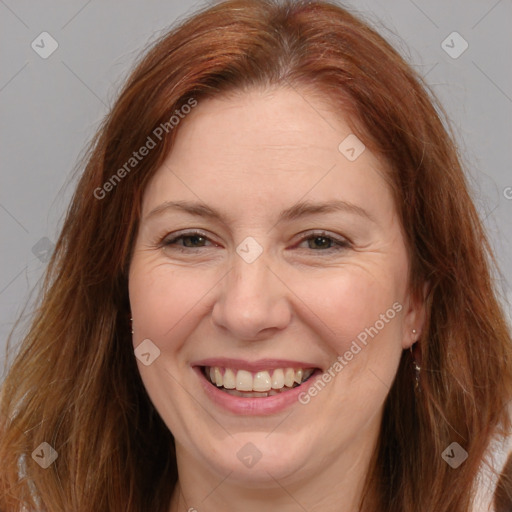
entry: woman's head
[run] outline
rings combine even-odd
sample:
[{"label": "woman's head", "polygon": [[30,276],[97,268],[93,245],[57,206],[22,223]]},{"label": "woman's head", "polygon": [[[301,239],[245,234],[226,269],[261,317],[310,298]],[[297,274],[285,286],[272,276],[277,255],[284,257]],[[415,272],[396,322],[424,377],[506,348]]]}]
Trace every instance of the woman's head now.
[{"label": "woman's head", "polygon": [[[334,468],[367,463],[378,435],[383,404],[393,381],[402,352],[415,342],[423,320],[419,301],[413,302],[408,286],[408,254],[392,195],[378,159],[354,141],[357,154],[338,147],[351,135],[351,128],[332,112],[332,106],[299,89],[280,86],[202,100],[186,120],[169,155],[145,188],[138,232],[130,264],[129,287],[135,347],[158,346],[158,357],[139,362],[142,378],[152,402],[175,437],[178,452],[185,460],[198,459],[216,475],[233,471],[245,483],[281,481],[287,487]],[[303,380],[315,369],[310,382],[291,392],[281,379],[295,369],[303,372]],[[238,458],[249,442],[263,455],[260,463],[245,467]],[[260,394],[270,392],[273,379],[280,393],[272,398]],[[217,372],[216,389],[210,383],[210,372]]]},{"label": "woman's head", "polygon": [[[366,468],[365,507],[384,510],[413,510],[418,502],[428,510],[465,511],[471,487],[490,435],[504,417],[503,409],[511,393],[509,336],[490,284],[485,237],[468,192],[455,147],[420,79],[381,37],[346,11],[326,2],[282,2],[234,0],[204,10],[159,40],[137,66],[96,138],[52,260],[41,310],[4,387],[4,412],[14,416],[6,437],[19,451],[0,446],[12,468],[20,454],[51,438],[60,454],[55,466],[65,472],[63,495],[51,474],[30,466],[28,474],[47,504],[63,504],[74,510],[109,507],[164,510],[176,476],[175,448],[180,462],[210,464],[219,472],[236,471],[236,480],[265,487],[273,473],[292,485],[308,475],[318,475],[321,464],[340,469],[352,464]],[[315,380],[332,377],[314,393],[306,382],[292,405],[247,416],[235,410],[245,406],[231,399],[227,406],[213,402],[223,391],[208,397],[209,383],[203,369],[217,366],[243,370],[316,369]],[[454,474],[439,454],[454,440],[466,448],[470,457]],[[411,347],[417,339],[416,357],[421,363],[421,392],[415,394]],[[251,468],[243,466],[244,447],[263,457]],[[309,206],[336,201],[339,208],[306,214]],[[27,437],[18,433],[32,429],[35,417],[47,420]],[[188,247],[181,238],[192,227],[202,233],[187,235]],[[125,477],[113,483],[108,478],[118,473]],[[43,397],[34,393],[46,382]],[[59,378],[47,376],[48,364]],[[128,320],[133,315],[133,339]],[[460,494],[450,494],[456,482]]]}]

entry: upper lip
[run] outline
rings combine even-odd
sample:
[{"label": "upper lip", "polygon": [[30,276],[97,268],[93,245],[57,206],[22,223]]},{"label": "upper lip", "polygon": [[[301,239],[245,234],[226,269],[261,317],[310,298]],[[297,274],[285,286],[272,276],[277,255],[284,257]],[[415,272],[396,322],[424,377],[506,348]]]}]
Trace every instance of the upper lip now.
[{"label": "upper lip", "polygon": [[317,365],[308,362],[279,359],[262,359],[251,361],[233,358],[207,358],[192,363],[192,366],[217,367],[237,369],[255,372],[269,370],[279,368],[288,368],[301,369],[317,368]]}]

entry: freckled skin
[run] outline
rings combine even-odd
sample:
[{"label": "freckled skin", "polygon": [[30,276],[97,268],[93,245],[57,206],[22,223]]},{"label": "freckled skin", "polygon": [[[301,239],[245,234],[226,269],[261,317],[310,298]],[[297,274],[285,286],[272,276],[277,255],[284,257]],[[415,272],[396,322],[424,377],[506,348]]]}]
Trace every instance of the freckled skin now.
[{"label": "freckled skin", "polygon": [[[180,483],[187,506],[176,490],[170,510],[184,510],[193,506],[200,511],[261,510],[263,506],[286,511],[302,510],[297,501],[309,511],[353,511],[379,429],[383,403],[395,375],[401,353],[413,343],[412,329],[421,330],[423,306],[412,302],[407,291],[408,259],[392,196],[382,176],[382,163],[367,149],[352,163],[338,151],[338,145],[351,131],[348,125],[317,97],[308,96],[308,103],[294,90],[281,88],[270,91],[254,90],[230,97],[203,100],[183,122],[171,153],[150,182],[144,194],[142,220],[130,269],[129,288],[134,325],[134,346],[149,337],[162,353],[149,367],[138,363],[143,382],[153,403],[176,439]],[[190,363],[209,357],[227,357],[251,360],[274,358],[306,361],[325,371],[350,348],[352,341],[398,301],[403,307],[308,405],[296,404],[270,416],[242,416],[222,410],[207,397]],[[340,199],[363,208],[375,221],[349,212],[322,213],[276,224],[279,213],[301,200],[315,203]],[[176,210],[148,217],[148,213],[166,201],[199,201],[224,214],[226,222],[193,216]],[[247,264],[235,250],[246,237],[254,237],[264,251],[253,263]],[[263,454],[257,464],[247,469],[236,454],[249,441]],[[166,247],[159,242],[195,228],[207,238],[186,238]],[[319,230],[330,239],[350,242],[339,247],[317,237]]]}]

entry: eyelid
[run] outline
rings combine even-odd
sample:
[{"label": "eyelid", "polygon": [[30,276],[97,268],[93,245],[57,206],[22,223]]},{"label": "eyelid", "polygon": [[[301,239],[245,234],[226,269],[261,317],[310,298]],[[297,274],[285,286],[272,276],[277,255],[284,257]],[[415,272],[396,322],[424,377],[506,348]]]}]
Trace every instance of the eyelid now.
[{"label": "eyelid", "polygon": [[329,230],[315,229],[311,229],[300,234],[301,239],[306,238],[313,236],[324,236],[336,240],[340,242],[353,243],[345,236],[330,232]]},{"label": "eyelid", "polygon": [[[219,247],[221,245],[211,239],[207,233],[199,229],[185,229],[165,236],[160,241],[158,245],[161,247],[169,247],[174,245],[174,249],[183,252],[198,250],[208,247],[214,246]],[[309,240],[315,237],[324,237],[333,240],[333,246],[326,249],[316,250],[312,252],[328,252],[337,251],[353,246],[352,242],[347,237],[329,232],[325,230],[315,229],[300,233],[300,237],[294,247],[305,241]],[[205,239],[214,245],[198,247],[183,247],[175,244],[180,238],[199,236]]]},{"label": "eyelid", "polygon": [[344,236],[335,234],[325,230],[316,230],[314,229],[301,233],[300,238],[298,244],[310,239],[314,237],[324,237],[333,240],[338,247],[332,247],[324,250],[314,251],[317,252],[328,252],[332,250],[339,250],[344,248],[351,247],[353,244],[351,240]]},{"label": "eyelid", "polygon": [[[185,229],[180,231],[169,234],[163,237],[159,245],[164,246],[170,245],[173,242],[181,238],[188,237],[196,236],[200,236],[206,239],[214,245],[217,246],[221,245],[212,240],[210,236],[205,232],[201,230],[197,229]],[[195,248],[187,248],[190,250]]]}]

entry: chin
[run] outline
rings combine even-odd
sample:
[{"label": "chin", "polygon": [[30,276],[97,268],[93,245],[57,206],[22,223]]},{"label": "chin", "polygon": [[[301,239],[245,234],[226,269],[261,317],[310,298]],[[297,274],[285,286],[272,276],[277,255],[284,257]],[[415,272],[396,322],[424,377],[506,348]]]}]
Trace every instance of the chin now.
[{"label": "chin", "polygon": [[308,455],[296,435],[267,434],[269,432],[247,432],[242,434],[237,434],[230,438],[226,438],[226,442],[219,446],[211,445],[214,449],[214,460],[206,460],[207,465],[224,475],[230,474],[229,479],[242,483],[247,486],[256,488],[268,486],[269,482],[273,482],[295,478],[299,479],[302,472],[304,479],[309,471],[307,467],[311,465],[312,453]]}]

